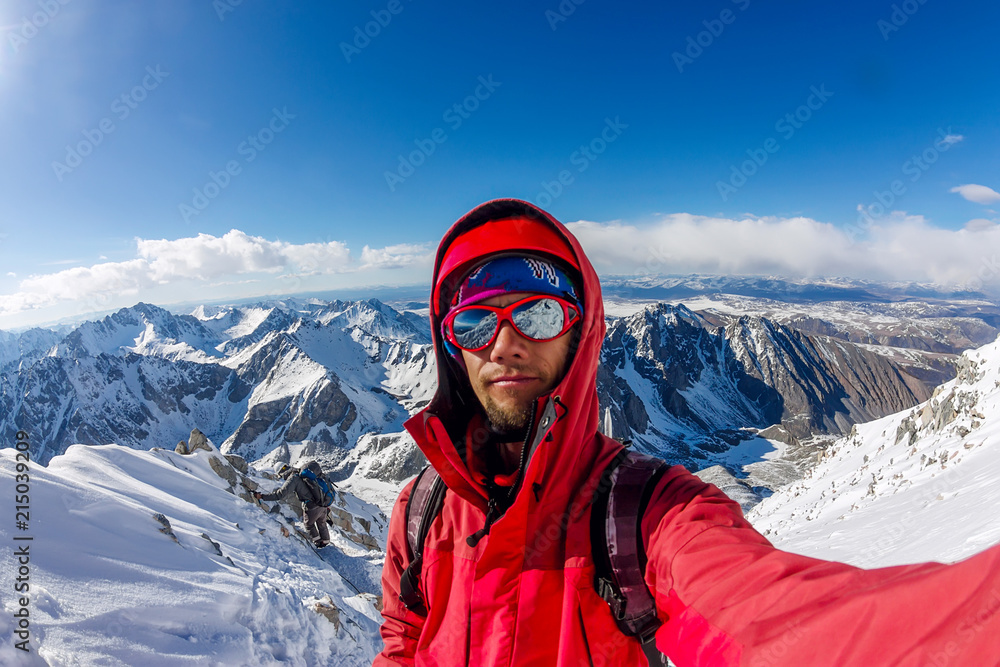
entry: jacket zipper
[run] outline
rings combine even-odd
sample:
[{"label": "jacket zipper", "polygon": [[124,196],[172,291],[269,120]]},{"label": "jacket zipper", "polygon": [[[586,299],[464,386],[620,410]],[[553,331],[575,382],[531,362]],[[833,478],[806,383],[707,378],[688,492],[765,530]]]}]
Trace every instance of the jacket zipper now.
[{"label": "jacket zipper", "polygon": [[[537,412],[537,402],[533,402],[529,422],[532,426],[528,430],[522,447],[518,469],[520,473],[519,477],[515,485],[507,489],[507,496],[508,506],[521,486],[526,472],[525,468],[531,447],[532,443],[532,435],[536,435],[536,441],[540,437],[539,433],[543,434],[547,432],[551,423],[548,417],[544,417],[539,425],[541,431],[535,432],[534,423]],[[483,537],[489,534],[492,525],[501,515],[494,493],[489,492],[488,505],[484,527],[467,538],[467,543],[474,548]],[[472,610],[471,601],[467,617],[466,647],[465,654],[465,666],[469,667],[471,658],[471,644]],[[583,624],[582,611],[578,609],[579,616],[590,666],[594,667]],[[555,397],[555,402],[561,404],[559,397]]]},{"label": "jacket zipper", "polygon": [[537,410],[537,401],[532,403],[528,430],[521,451],[518,470],[519,478],[517,482],[506,490],[505,508],[501,513],[496,497],[496,489],[492,484],[487,486],[488,498],[488,506],[484,526],[466,539],[467,543],[470,547],[475,548],[481,539],[489,534],[493,523],[503,515],[512,502],[516,489],[520,488],[525,473],[524,468],[527,460],[529,445],[532,435],[535,431],[534,422]]}]

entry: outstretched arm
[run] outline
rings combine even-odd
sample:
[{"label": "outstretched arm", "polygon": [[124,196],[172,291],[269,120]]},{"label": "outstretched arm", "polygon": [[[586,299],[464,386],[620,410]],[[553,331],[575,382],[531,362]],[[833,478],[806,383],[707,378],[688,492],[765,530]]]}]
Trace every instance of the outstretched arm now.
[{"label": "outstretched arm", "polygon": [[665,623],[657,633],[657,646],[682,667],[693,665],[747,665],[758,667],[785,665],[943,665],[996,664],[1000,657],[1000,547],[994,547],[958,564],[931,563],[867,570],[778,551],[744,519],[738,505],[713,486],[707,485],[680,468],[669,470],[649,505],[669,508],[657,524],[653,516],[662,513],[647,511],[643,527],[649,558],[646,577]]},{"label": "outstretched arm", "polygon": [[292,486],[295,481],[295,476],[293,475],[286,480],[284,484],[275,491],[267,494],[261,494],[258,498],[259,500],[272,501],[283,499],[289,493]]},{"label": "outstretched arm", "polygon": [[412,482],[403,489],[392,510],[387,541],[386,556],[382,572],[383,604],[382,613],[384,620],[380,630],[384,643],[384,648],[374,661],[373,666],[402,665],[413,665],[418,641],[425,618],[407,609],[399,599],[401,577],[409,562],[408,548],[407,543],[405,509],[413,486]]}]

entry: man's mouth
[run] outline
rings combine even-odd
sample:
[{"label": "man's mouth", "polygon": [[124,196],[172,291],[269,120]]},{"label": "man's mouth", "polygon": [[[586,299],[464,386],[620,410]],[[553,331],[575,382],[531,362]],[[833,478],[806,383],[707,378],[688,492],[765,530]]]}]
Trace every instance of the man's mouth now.
[{"label": "man's mouth", "polygon": [[520,375],[502,375],[488,381],[488,385],[500,388],[517,388],[525,386],[538,380],[536,376]]}]

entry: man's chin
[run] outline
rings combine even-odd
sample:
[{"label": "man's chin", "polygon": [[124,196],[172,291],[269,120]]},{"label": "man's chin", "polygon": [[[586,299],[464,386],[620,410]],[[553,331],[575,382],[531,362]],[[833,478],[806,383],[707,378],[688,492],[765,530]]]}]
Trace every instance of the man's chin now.
[{"label": "man's chin", "polygon": [[506,404],[500,404],[494,401],[488,401],[484,408],[491,430],[500,435],[523,436],[531,416],[530,401],[526,406],[518,403]]}]

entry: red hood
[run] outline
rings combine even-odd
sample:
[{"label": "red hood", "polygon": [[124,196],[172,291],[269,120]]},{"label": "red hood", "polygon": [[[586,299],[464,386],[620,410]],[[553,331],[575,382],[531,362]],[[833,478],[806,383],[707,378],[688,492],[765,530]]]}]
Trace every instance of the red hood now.
[{"label": "red hood", "polygon": [[[458,220],[441,240],[435,264],[431,309],[431,329],[437,362],[438,388],[429,405],[406,423],[406,427],[451,490],[485,510],[486,489],[471,474],[465,458],[463,439],[466,424],[478,405],[461,368],[450,358],[441,340],[441,315],[455,279],[482,258],[503,252],[527,249],[546,252],[578,268],[582,281],[583,319],[577,351],[562,381],[549,395],[539,399],[535,433],[521,488],[545,489],[543,507],[555,515],[565,512],[572,496],[581,492],[598,464],[608,455],[598,436],[598,406],[596,377],[601,346],[605,336],[603,304],[598,276],[576,239],[563,225],[541,209],[520,200],[502,199],[482,204]],[[486,223],[493,233],[484,235],[483,227]]]}]

